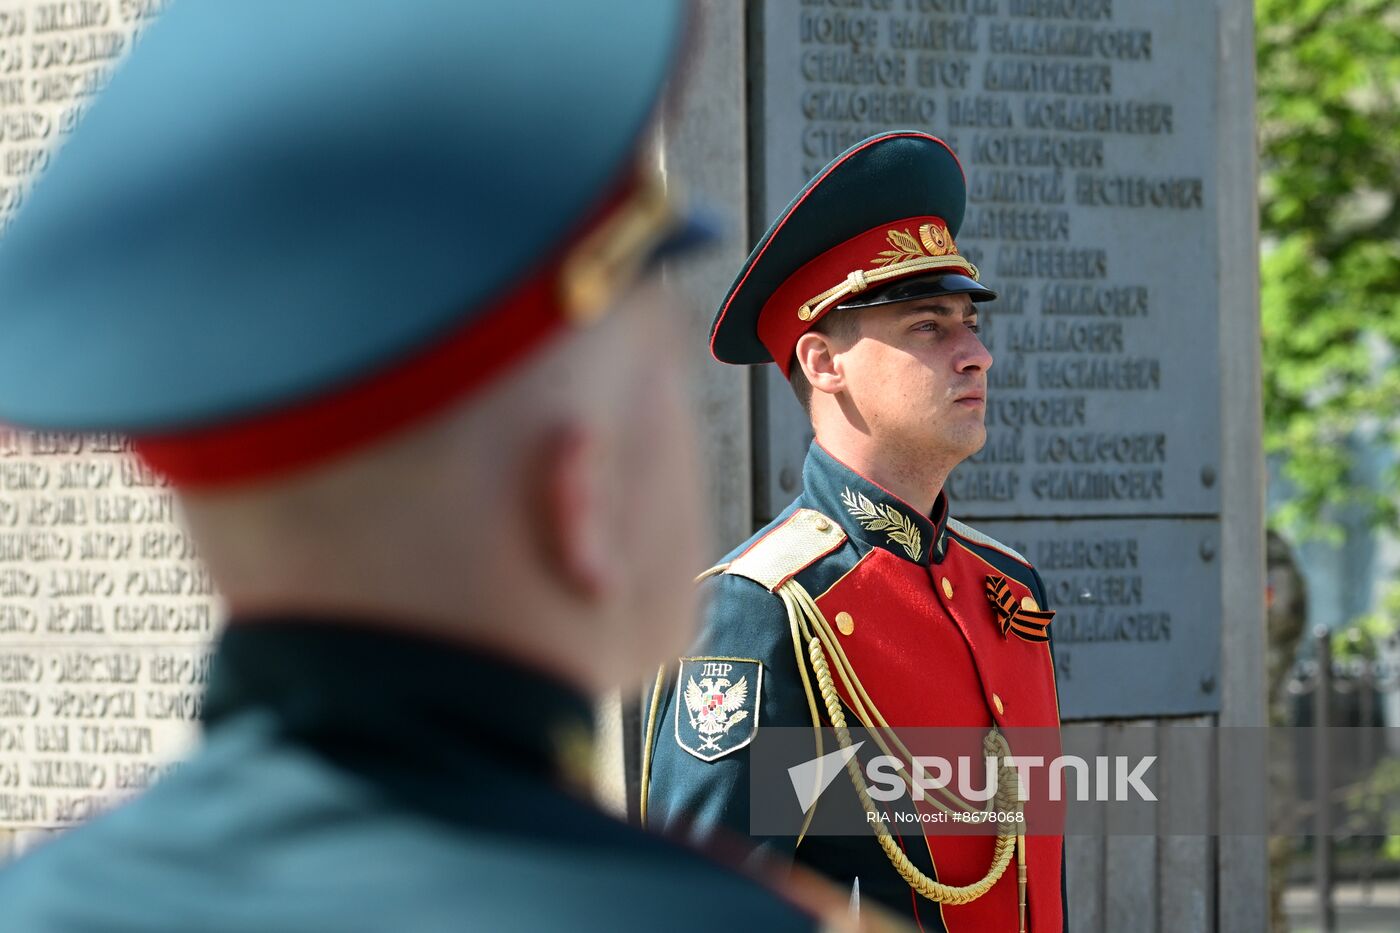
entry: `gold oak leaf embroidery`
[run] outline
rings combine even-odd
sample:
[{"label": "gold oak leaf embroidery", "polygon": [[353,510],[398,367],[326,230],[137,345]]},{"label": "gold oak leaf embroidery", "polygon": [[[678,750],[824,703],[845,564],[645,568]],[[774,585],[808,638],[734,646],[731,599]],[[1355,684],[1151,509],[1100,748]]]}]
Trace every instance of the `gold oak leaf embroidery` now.
[{"label": "gold oak leaf embroidery", "polygon": [[926,256],[917,239],[906,230],[888,230],[887,235],[887,241],[892,249],[880,252],[872,263],[876,266],[884,266]]},{"label": "gold oak leaf embroidery", "polygon": [[865,495],[846,488],[841,498],[850,513],[866,530],[883,531],[892,542],[903,547],[910,558],[917,561],[921,555],[921,533],[916,524],[899,510],[885,503],[875,504]]}]

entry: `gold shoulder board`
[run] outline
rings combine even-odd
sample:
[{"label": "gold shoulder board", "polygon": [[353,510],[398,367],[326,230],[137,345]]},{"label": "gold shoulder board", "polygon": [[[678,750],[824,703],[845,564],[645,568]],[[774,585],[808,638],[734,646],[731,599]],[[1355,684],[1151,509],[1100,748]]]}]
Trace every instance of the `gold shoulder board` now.
[{"label": "gold shoulder board", "polygon": [[840,547],[846,540],[846,534],[836,522],[814,510],[799,509],[785,521],[770,531],[729,564],[724,572],[753,580],[772,592],[805,568]]},{"label": "gold shoulder board", "polygon": [[947,530],[967,540],[996,550],[1027,566],[1031,566],[1029,561],[1022,555],[1014,549],[982,532],[954,519],[949,518],[947,522]]}]

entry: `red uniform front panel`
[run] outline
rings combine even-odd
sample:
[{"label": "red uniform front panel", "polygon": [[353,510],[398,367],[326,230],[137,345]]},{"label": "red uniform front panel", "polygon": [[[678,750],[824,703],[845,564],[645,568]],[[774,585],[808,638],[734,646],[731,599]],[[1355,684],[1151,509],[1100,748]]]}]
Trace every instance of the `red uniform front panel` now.
[{"label": "red uniform front panel", "polygon": [[[995,611],[986,594],[986,576],[1000,572],[950,534],[946,559],[931,566],[904,560],[881,548],[872,549],[856,566],[816,600],[828,622],[845,612],[847,626],[833,626],[840,644],[870,700],[891,727],[990,727],[994,722],[1004,729],[1059,726],[1054,676],[1048,645],[1002,634]],[[1029,930],[1061,930],[1061,840],[1055,836],[1032,836],[1027,839]],[[930,835],[926,839],[940,883],[963,886],[981,879],[991,864],[994,841],[992,835]],[[949,931],[1016,930],[1018,895],[1014,864],[988,893],[966,905],[941,907]],[[1029,588],[1014,579],[1007,580],[1018,602],[1031,596]],[[838,676],[837,687],[848,707],[853,701]],[[1045,740],[1032,753],[1046,755]]]}]

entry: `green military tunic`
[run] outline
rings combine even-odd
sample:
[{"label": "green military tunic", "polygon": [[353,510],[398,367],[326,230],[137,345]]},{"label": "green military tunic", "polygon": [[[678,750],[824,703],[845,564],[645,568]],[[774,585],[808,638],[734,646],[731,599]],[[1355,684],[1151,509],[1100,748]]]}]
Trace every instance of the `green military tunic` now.
[{"label": "green military tunic", "polygon": [[347,620],[232,622],[217,652],[205,712],[207,738],[196,754],[140,798],[36,849],[0,873],[0,928],[17,933],[231,933],[235,931],[381,931],[714,930],[715,914],[686,908],[702,899],[755,930],[815,930],[818,923],[774,893],[697,853],[640,832],[590,805],[582,783],[590,763],[590,707],[579,695],[536,673],[454,645],[352,626]]},{"label": "green military tunic", "polygon": [[[789,579],[810,594],[875,707],[893,727],[950,727],[1031,731],[1057,745],[1058,710],[1043,584],[1035,570],[1017,552],[949,517],[941,495],[931,516],[921,514],[814,443],[804,465],[804,491],[788,509],[729,555],[702,585],[708,602],[704,631],[688,657],[662,677],[644,744],[644,804],[647,826],[707,841],[750,834],[750,757],[772,727],[813,728],[813,709],[830,725],[804,645],[794,645],[794,621],[780,595]],[[793,859],[849,887],[859,879],[860,896],[883,903],[927,930],[972,931],[1019,928],[1019,890],[1014,863],[986,893],[961,905],[937,904],[915,893],[871,835],[807,835],[800,841],[793,836],[751,838],[756,848]],[[951,885],[970,885],[988,873],[994,841],[989,835],[923,837],[917,828],[895,832],[906,855],[929,878]],[[1063,929],[1062,839],[1049,834],[1027,837],[1028,930]],[[819,806],[859,812],[862,803],[843,774],[822,795]],[[860,724],[849,695],[840,688],[840,707],[850,725]],[[998,612],[991,581],[1010,611]]]}]

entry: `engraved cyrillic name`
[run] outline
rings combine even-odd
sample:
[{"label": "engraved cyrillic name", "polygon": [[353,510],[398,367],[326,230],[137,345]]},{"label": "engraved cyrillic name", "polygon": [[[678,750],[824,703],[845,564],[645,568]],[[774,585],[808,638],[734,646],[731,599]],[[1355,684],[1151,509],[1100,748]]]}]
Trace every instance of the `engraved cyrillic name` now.
[{"label": "engraved cyrillic name", "polygon": [[[153,783],[192,742],[208,675],[209,651],[221,617],[212,581],[201,565],[166,483],[132,457],[128,440],[116,434],[26,433],[0,429],[0,829],[61,827],[80,821]],[[63,138],[73,130],[145,27],[168,6],[168,0],[65,0],[58,2],[0,1],[0,237],[27,199],[29,184],[46,169]]]},{"label": "engraved cyrillic name", "polygon": [[198,562],[194,542],[179,523],[173,494],[131,455],[126,439],[113,435],[0,432],[0,651],[0,763],[0,809],[0,828],[61,826],[83,820],[122,797],[148,787],[188,745],[202,706],[202,691],[208,676],[208,649],[220,619],[211,578]]},{"label": "engraved cyrillic name", "polygon": [[[1081,514],[1085,508],[1126,514],[1205,513],[1213,509],[1216,495],[1198,482],[1202,463],[1213,459],[1216,415],[1204,405],[1194,409],[1207,429],[1181,418],[1182,397],[1216,382],[1198,379],[1199,351],[1216,327],[1208,276],[1215,262],[1210,163],[1193,140],[1212,125],[1210,66],[1183,75],[1178,60],[1216,41],[1207,22],[1191,24],[1161,5],[1107,0],[814,0],[768,7],[766,33],[765,167],[770,213],[780,209],[807,178],[861,138],[888,129],[924,129],[947,140],[961,158],[969,197],[958,245],[1001,297],[984,309],[983,338],[993,353],[987,446],[948,479],[960,513],[971,516]],[[1151,452],[1150,463],[1083,438],[1086,424],[1113,438],[1137,437]],[[1070,424],[1046,420],[1071,412]]]},{"label": "engraved cyrillic name", "polygon": [[[1208,559],[1218,538],[1218,523],[1191,519],[984,523],[982,527],[1033,561],[1043,584],[1045,604],[1055,612],[1051,627],[1061,708],[1079,715],[1103,709],[1178,712],[1207,706],[1218,666],[1216,651],[1202,635],[1210,629],[1209,612],[1219,599],[1219,567]],[[1094,436],[1085,439],[1089,450],[1106,446],[1150,459],[1157,441],[1151,436],[1114,438]],[[1133,672],[1132,678],[1108,678],[1107,673],[1126,664]],[[1154,706],[1143,706],[1147,695]]]},{"label": "engraved cyrillic name", "polygon": [[47,168],[57,145],[75,128],[92,100],[108,83],[118,63],[129,51],[141,27],[167,5],[167,0],[63,0],[59,2],[23,2],[0,0],[0,236],[8,227],[15,213],[23,206],[28,185]]}]

